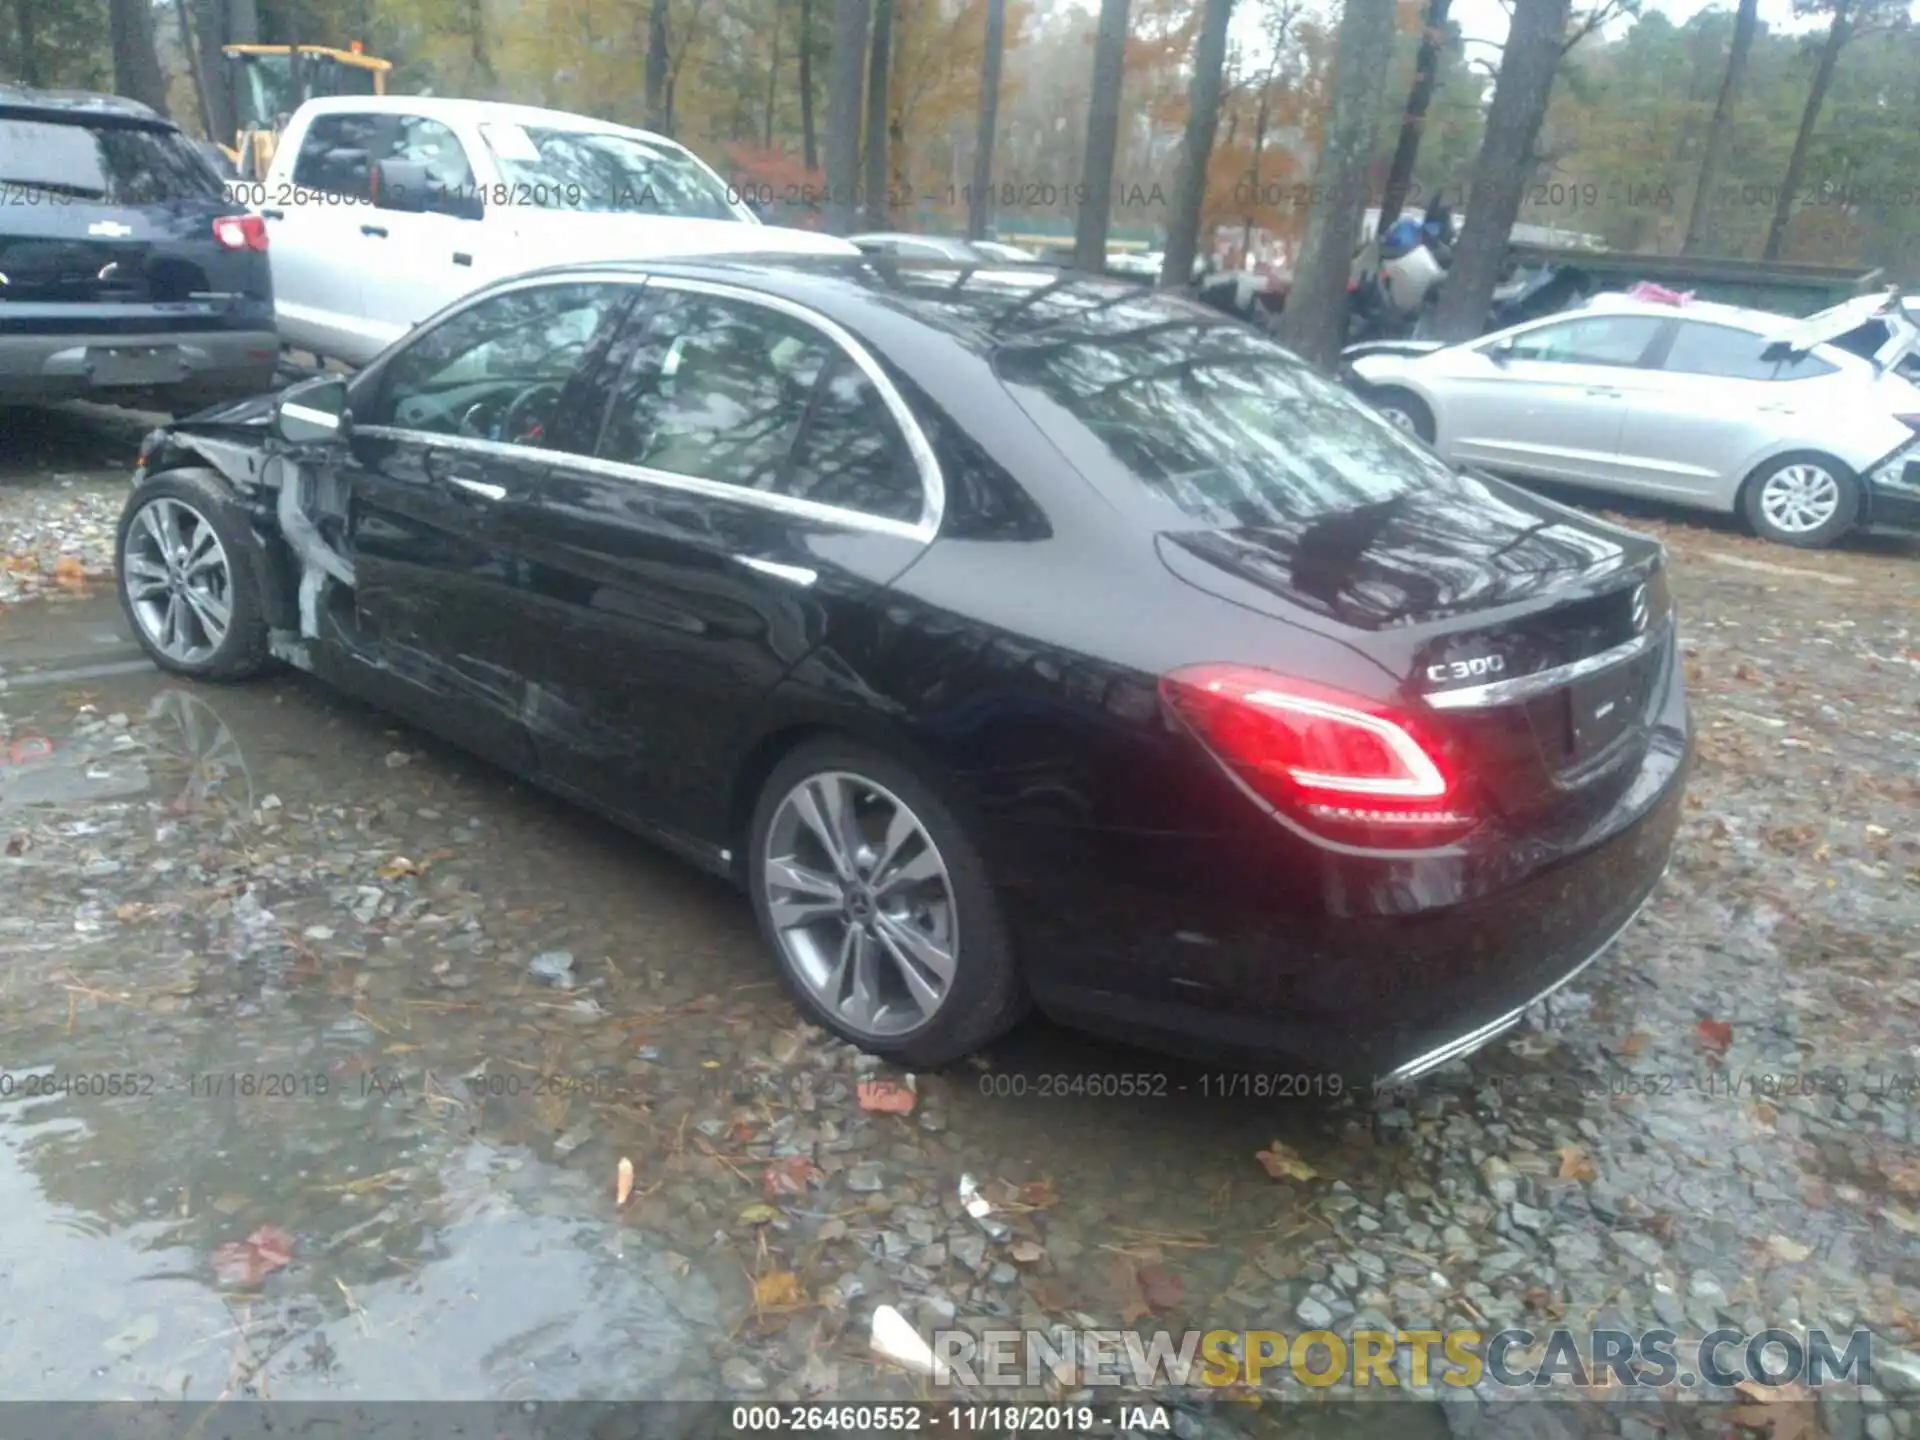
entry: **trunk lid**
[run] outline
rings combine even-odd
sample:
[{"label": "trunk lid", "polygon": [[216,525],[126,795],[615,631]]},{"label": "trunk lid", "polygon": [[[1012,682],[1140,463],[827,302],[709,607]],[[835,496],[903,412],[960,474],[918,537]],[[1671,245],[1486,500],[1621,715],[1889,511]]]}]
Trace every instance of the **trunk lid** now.
[{"label": "trunk lid", "polygon": [[1494,481],[1463,476],[1460,485],[1411,491],[1379,504],[1335,511],[1298,526],[1172,529],[1156,537],[1161,560],[1182,580],[1236,603],[1332,633],[1360,631],[1400,642],[1368,645],[1368,652],[1398,667],[1403,698],[1433,713],[1436,727],[1463,751],[1464,771],[1493,810],[1511,821],[1572,818],[1612,799],[1638,767],[1661,703],[1673,644],[1662,547],[1650,538],[1596,522]]}]

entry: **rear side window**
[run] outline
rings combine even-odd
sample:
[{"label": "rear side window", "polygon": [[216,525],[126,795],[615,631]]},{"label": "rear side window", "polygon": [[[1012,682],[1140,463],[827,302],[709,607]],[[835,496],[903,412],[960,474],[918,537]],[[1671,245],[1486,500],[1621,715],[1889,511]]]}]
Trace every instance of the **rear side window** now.
[{"label": "rear side window", "polygon": [[[1000,349],[995,368],[1020,401],[1045,426],[1076,424],[1124,471],[1166,505],[1213,526],[1289,525],[1380,504],[1412,490],[1452,482],[1448,467],[1279,346],[1243,328],[1204,320],[1171,321],[1140,306],[1130,328],[1076,324],[1069,339],[1048,331]],[[1130,312],[1119,305],[1103,314],[1105,322]]]},{"label": "rear side window", "polygon": [[1681,324],[1662,368],[1667,371],[1748,380],[1796,380],[1834,373],[1837,366],[1808,354],[1775,360],[1763,358],[1770,344],[1765,336],[1727,326],[1690,322]]},{"label": "rear side window", "polygon": [[221,177],[183,134],[154,126],[74,122],[36,118],[0,118],[0,183],[112,204],[141,205],[225,198]]}]

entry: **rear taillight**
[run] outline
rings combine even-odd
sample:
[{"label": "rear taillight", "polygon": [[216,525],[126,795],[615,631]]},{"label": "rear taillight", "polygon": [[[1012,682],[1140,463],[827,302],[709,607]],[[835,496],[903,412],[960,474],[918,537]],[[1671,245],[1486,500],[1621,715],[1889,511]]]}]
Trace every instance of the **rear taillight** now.
[{"label": "rear taillight", "polygon": [[215,240],[224,248],[231,250],[248,249],[258,251],[267,251],[268,237],[264,220],[257,215],[220,216],[211,223]]},{"label": "rear taillight", "polygon": [[1406,847],[1441,844],[1466,832],[1474,823],[1446,750],[1414,717],[1346,693],[1250,667],[1213,664],[1183,668],[1164,677],[1160,688],[1167,703],[1221,761],[1261,798],[1318,832],[1349,843]]}]

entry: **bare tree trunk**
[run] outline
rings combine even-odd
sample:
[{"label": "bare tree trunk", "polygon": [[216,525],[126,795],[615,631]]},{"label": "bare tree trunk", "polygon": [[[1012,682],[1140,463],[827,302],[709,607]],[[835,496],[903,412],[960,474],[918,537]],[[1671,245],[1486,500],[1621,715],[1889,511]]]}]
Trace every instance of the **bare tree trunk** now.
[{"label": "bare tree trunk", "polygon": [[1733,109],[1757,27],[1757,0],[1739,0],[1728,59],[1705,141],[1700,171],[1690,208],[1690,214],[1681,254],[1697,254],[1705,244],[1712,192],[1723,164],[1729,139]]},{"label": "bare tree trunk", "polygon": [[1222,93],[1223,72],[1233,0],[1205,0],[1201,29],[1197,40],[1189,89],[1189,111],[1180,158],[1160,281],[1163,286],[1175,287],[1189,285],[1197,251],[1207,186],[1207,171],[1217,129]]},{"label": "bare tree trunk", "polygon": [[648,29],[648,42],[643,78],[643,101],[648,127],[660,133],[671,133],[669,89],[668,0],[651,0]]},{"label": "bare tree trunk", "polygon": [[819,159],[816,139],[812,61],[813,53],[812,19],[813,13],[813,0],[801,0],[798,60],[804,167],[810,173],[817,170]]},{"label": "bare tree trunk", "polygon": [[1274,78],[1271,71],[1262,86],[1257,110],[1252,144],[1249,177],[1250,208],[1244,219],[1242,244],[1243,254],[1251,251],[1253,223],[1252,207],[1260,205],[1260,169],[1265,137],[1269,122],[1271,86]]},{"label": "bare tree trunk", "polygon": [[471,62],[477,79],[490,94],[498,81],[489,54],[486,35],[484,0],[465,0],[465,14]]},{"label": "bare tree trunk", "polygon": [[1426,117],[1436,83],[1440,45],[1444,38],[1451,0],[1428,0],[1421,39],[1417,50],[1415,74],[1403,113],[1399,137],[1391,160],[1382,199],[1377,233],[1383,237],[1399,217],[1410,191]]},{"label": "bare tree trunk", "polygon": [[864,151],[864,199],[865,225],[872,230],[884,230],[890,225],[887,164],[888,144],[889,61],[894,0],[873,0],[871,44],[868,65]]},{"label": "bare tree trunk", "polygon": [[19,48],[19,67],[22,80],[30,87],[40,88],[44,83],[39,65],[34,7],[38,0],[13,0],[13,12]]},{"label": "bare tree trunk", "polygon": [[834,0],[834,20],[825,144],[826,226],[830,232],[843,235],[853,232],[857,215],[855,192],[858,180],[861,109],[869,14],[868,0]]},{"label": "bare tree trunk", "polygon": [[165,82],[157,56],[150,0],[109,0],[115,92],[151,107],[163,115],[168,113]]},{"label": "bare tree trunk", "polygon": [[971,184],[968,196],[967,236],[971,239],[985,238],[991,212],[991,190],[1005,29],[1005,0],[987,0],[986,27],[981,69],[981,94]]},{"label": "bare tree trunk", "polygon": [[219,137],[214,125],[211,106],[189,13],[189,0],[174,0],[177,24],[180,34],[180,42],[184,53],[204,135],[208,140],[217,142]]},{"label": "bare tree trunk", "polygon": [[1461,236],[1433,318],[1437,337],[1458,342],[1482,334],[1526,185],[1536,169],[1535,145],[1547,110],[1570,11],[1569,0],[1517,0],[1471,184]]},{"label": "bare tree trunk", "polygon": [[1101,0],[1096,37],[1081,178],[1084,191],[1078,207],[1073,264],[1081,270],[1096,272],[1105,270],[1107,237],[1111,218],[1113,175],[1117,150],[1128,19],[1129,0]]},{"label": "bare tree trunk", "polygon": [[769,151],[773,149],[777,88],[781,55],[781,8],[779,0],[773,0],[771,51],[764,107],[763,148]]},{"label": "bare tree trunk", "polygon": [[1346,332],[1348,283],[1355,244],[1364,217],[1368,178],[1385,75],[1377,57],[1389,52],[1394,26],[1395,0],[1346,0],[1337,36],[1331,105],[1313,178],[1314,200],[1308,214],[1305,235],[1280,322],[1280,338],[1311,364],[1330,371],[1336,366]]},{"label": "bare tree trunk", "polygon": [[1820,53],[1785,176],[1780,187],[1762,255],[1763,261],[1777,260],[1785,246],[1797,191],[1804,177],[1804,170],[1823,104],[1841,51],[1851,36],[1852,24],[1851,0],[1837,0],[1828,32]]}]

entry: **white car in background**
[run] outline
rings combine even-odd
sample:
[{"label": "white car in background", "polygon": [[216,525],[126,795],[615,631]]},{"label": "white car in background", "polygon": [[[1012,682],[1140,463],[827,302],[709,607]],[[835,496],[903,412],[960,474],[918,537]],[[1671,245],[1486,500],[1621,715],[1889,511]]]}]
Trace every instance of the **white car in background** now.
[{"label": "white car in background", "polygon": [[564,112],[465,99],[407,96],[338,96],[309,101],[294,113],[263,182],[232,182],[232,189],[267,221],[278,328],[283,344],[363,365],[407,330],[453,301],[502,276],[566,261],[728,254],[859,254],[847,241],[809,231],[764,225],[716,173],[684,147],[660,135]]},{"label": "white car in background", "polygon": [[1856,527],[1920,530],[1920,389],[1899,372],[1920,339],[1920,331],[1893,294],[1860,297],[1803,320],[1718,304],[1604,294],[1579,307],[1461,344],[1387,341],[1353,346],[1342,357],[1349,384],[1390,420],[1432,445],[1444,459],[1514,477],[1567,483],[1744,515],[1760,535],[1798,547],[1824,547]]}]

